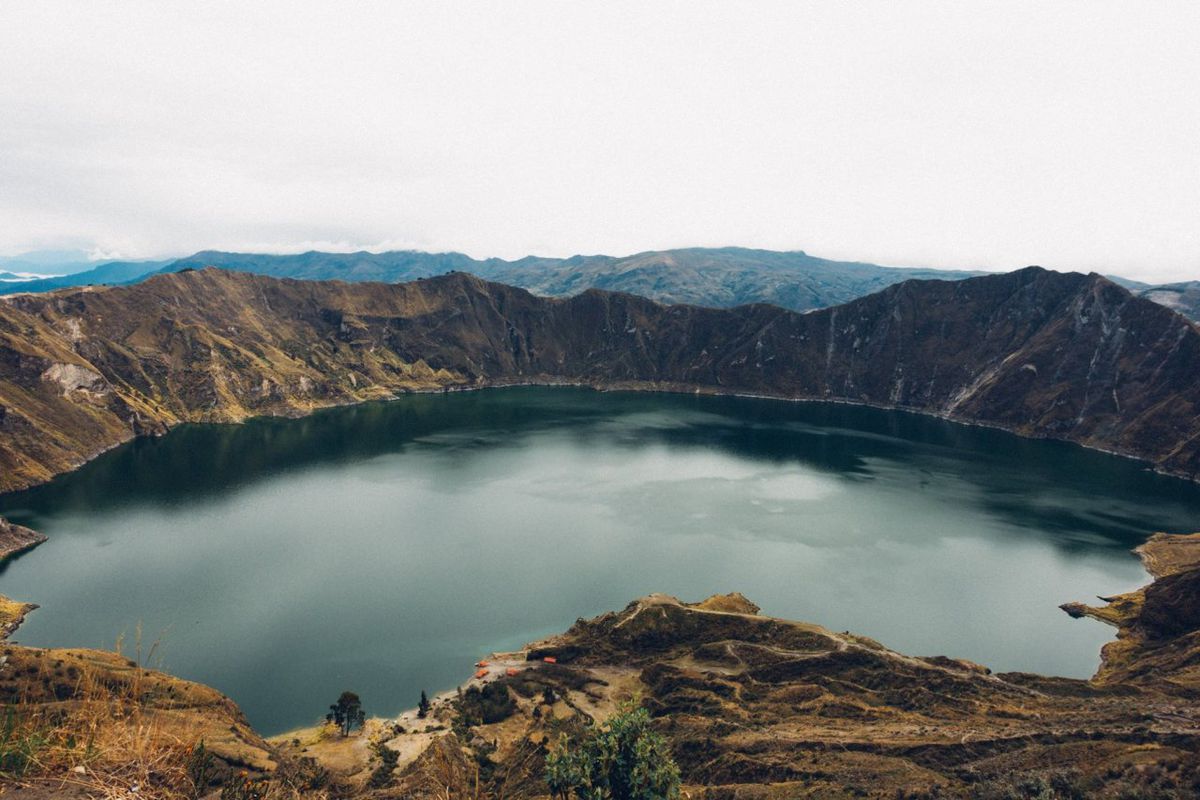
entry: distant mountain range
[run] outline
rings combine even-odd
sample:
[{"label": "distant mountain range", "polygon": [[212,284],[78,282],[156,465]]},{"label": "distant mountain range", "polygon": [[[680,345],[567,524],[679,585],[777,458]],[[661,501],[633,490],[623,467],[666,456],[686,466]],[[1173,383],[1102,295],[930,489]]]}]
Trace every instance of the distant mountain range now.
[{"label": "distant mountain range", "polygon": [[626,257],[574,256],[566,259],[529,257],[514,261],[496,259],[478,260],[459,253],[433,254],[413,252],[331,254],[315,252],[292,256],[275,256],[204,252],[179,260],[167,268],[212,266],[274,276],[304,279],[398,282],[458,271],[525,289],[544,296],[571,296],[591,288],[635,294],[668,304],[682,303],[724,308],[762,301],[800,312],[835,305],[911,278],[957,279],[981,273],[883,267],[865,263],[835,261],[813,257],[801,251],[783,252],[737,248],[692,248],[642,253]]},{"label": "distant mountain range", "polygon": [[0,283],[0,295],[24,292],[43,292],[63,288],[92,285],[120,285],[136,282],[156,273],[173,262],[168,260],[159,261],[120,261],[104,262],[83,271],[15,282]]},{"label": "distant mountain range", "polygon": [[[693,248],[646,252],[622,257],[600,255],[559,258],[526,257],[518,260],[476,259],[460,253],[430,253],[415,251],[332,253],[315,251],[291,256],[205,251],[181,259],[147,262],[106,262],[89,271],[23,283],[0,283],[0,294],[97,284],[124,284],[140,281],[152,274],[208,266],[272,276],[310,280],[373,281],[391,283],[431,277],[453,271],[468,272],[489,280],[518,286],[544,296],[570,296],[591,288],[635,294],[668,304],[687,304],[724,308],[753,303],[769,303],[798,312],[839,305],[909,279],[955,280],[984,274],[980,272],[891,267],[818,258],[799,251],[782,252],[731,247],[727,248]],[[1130,290],[1195,319],[1200,319],[1200,282],[1156,286],[1116,279]]]},{"label": "distant mountain range", "polygon": [[0,492],[41,482],[139,434],[160,433],[179,423],[234,421],[265,414],[300,415],[319,407],[392,397],[400,392],[535,383],[756,395],[863,403],[929,413],[1033,436],[1066,440],[1143,459],[1161,470],[1196,479],[1200,466],[1200,327],[1100,276],[1031,269],[954,281],[914,279],[829,309],[800,313],[761,303],[723,309],[661,304],[633,295],[592,289],[566,299],[547,298],[460,272],[392,285],[282,279],[217,269],[174,271],[131,286],[12,296],[0,303]]}]

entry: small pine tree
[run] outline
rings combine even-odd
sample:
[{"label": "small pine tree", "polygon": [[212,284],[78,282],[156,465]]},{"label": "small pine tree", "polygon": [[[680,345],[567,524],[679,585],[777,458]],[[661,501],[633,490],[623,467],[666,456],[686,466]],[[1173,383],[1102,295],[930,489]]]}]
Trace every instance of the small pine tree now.
[{"label": "small pine tree", "polygon": [[330,712],[325,719],[340,729],[342,736],[348,736],[351,730],[357,726],[362,726],[365,721],[365,716],[360,699],[357,694],[349,691],[344,691],[336,703],[330,706]]},{"label": "small pine tree", "polygon": [[422,689],[418,706],[418,718],[423,719],[427,717],[431,707],[431,705],[424,690]]}]

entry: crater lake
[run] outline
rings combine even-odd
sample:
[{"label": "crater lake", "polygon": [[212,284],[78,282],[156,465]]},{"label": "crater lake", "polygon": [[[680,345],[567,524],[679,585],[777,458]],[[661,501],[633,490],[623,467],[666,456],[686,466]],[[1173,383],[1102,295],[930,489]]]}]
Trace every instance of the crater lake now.
[{"label": "crater lake", "polygon": [[139,439],[41,487],[0,497],[0,514],[47,534],[51,540],[0,568],[0,594],[40,604],[13,637],[25,645],[138,649],[144,661],[226,692],[268,735],[315,722],[345,688],[359,692],[369,715],[390,715],[414,706],[421,691],[444,691],[470,677],[473,662],[493,650],[511,649],[654,591],[690,600],[739,590],[770,614],[868,635],[905,654],[964,657],[999,671],[1018,670],[1086,677],[1113,630],[1091,620],[1070,620],[1057,604],[1127,591],[1149,580],[1130,550],[1154,532],[1200,530],[1200,487],[1150,472],[1138,463],[1069,445],[874,408],[738,398],[527,387],[431,395],[322,411],[301,419],[256,419],[242,425],[188,425],[157,439]]}]

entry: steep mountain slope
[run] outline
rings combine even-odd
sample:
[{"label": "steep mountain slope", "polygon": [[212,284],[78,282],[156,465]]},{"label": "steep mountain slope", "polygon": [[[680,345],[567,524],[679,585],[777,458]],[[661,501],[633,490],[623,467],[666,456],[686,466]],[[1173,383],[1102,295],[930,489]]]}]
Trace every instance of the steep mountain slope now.
[{"label": "steep mountain slope", "polygon": [[136,434],[160,432],[182,421],[232,421],[259,414],[301,414],[320,406],[388,397],[400,391],[527,382],[571,382],[598,386],[752,393],[789,398],[843,400],[916,410],[1080,443],[1147,459],[1163,470],[1195,477],[1200,461],[1200,331],[1181,317],[1102,278],[1032,269],[959,281],[912,281],[832,309],[802,314],[763,304],[724,309],[661,305],[641,297],[591,290],[570,299],[549,299],[459,273],[398,285],[283,280],[211,269],[159,276],[135,286],[12,296],[0,305],[0,489],[12,489],[47,479]]}]

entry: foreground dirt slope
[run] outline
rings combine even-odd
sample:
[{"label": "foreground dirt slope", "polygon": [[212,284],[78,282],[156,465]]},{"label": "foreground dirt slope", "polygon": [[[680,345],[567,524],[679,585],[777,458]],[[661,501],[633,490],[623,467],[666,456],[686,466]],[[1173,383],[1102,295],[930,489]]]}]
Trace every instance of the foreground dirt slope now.
[{"label": "foreground dirt slope", "polygon": [[753,393],[788,398],[838,399],[904,408],[1008,428],[1022,434],[1061,438],[1146,459],[1164,470],[1194,478],[1200,460],[1200,330],[1179,315],[1095,276],[1029,270],[957,281],[911,281],[838,307],[803,315],[765,304],[722,309],[662,305],[635,296],[591,290],[569,299],[548,299],[458,273],[400,285],[295,281],[209,269],[159,276],[134,286],[9,296],[0,300],[0,492],[43,481],[137,435],[160,433],[179,422],[236,421],[262,414],[299,415],[322,406],[391,397],[405,391],[529,382],[566,382],[605,387]]},{"label": "foreground dirt slope", "polygon": [[188,759],[202,741],[209,756],[209,774],[214,784],[228,782],[242,770],[256,775],[274,773],[284,763],[251,727],[235,704],[215,690],[139,666],[137,662],[114,653],[79,649],[45,649],[6,644],[0,647],[0,702],[4,708],[3,731],[0,735],[0,797],[119,797],[170,798],[190,796],[193,784],[188,777]]}]

